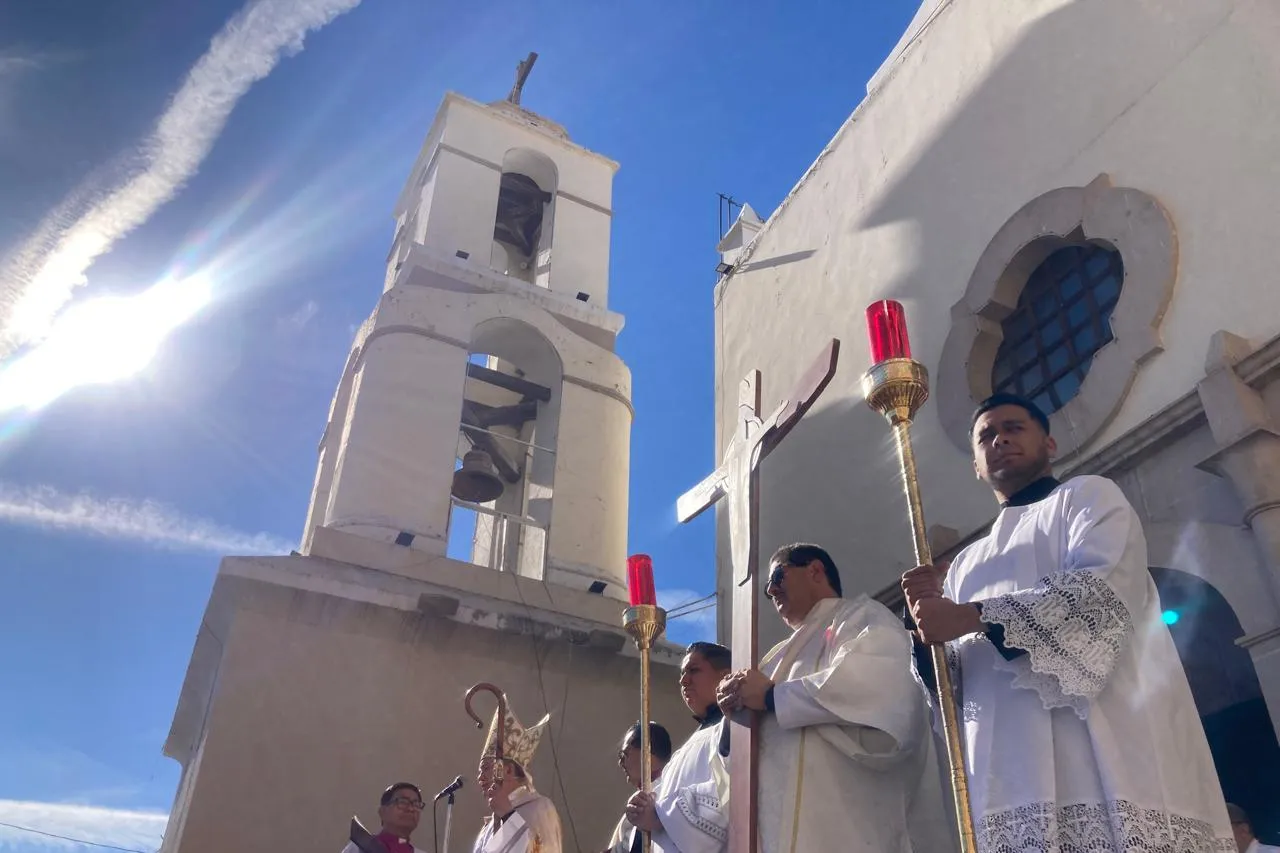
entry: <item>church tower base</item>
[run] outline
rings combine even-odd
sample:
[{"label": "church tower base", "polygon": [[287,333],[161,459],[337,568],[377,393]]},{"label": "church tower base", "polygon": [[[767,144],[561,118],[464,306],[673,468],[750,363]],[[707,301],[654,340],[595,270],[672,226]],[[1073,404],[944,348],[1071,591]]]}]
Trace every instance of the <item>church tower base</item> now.
[{"label": "church tower base", "polygon": [[[296,850],[341,850],[351,815],[376,828],[378,794],[393,781],[415,781],[428,798],[460,774],[467,782],[456,798],[451,849],[468,850],[486,807],[473,782],[484,736],[463,712],[462,695],[476,681],[491,681],[506,691],[514,708],[526,721],[553,716],[532,768],[536,788],[557,803],[567,850],[603,848],[630,792],[614,762],[619,738],[638,716],[639,659],[620,625],[621,607],[613,600],[502,573],[477,571],[472,565],[321,528],[312,549],[327,556],[224,559],[200,631],[164,752],[184,765],[163,853],[270,853],[283,845]],[[692,726],[677,689],[679,651],[667,646],[655,656],[653,716],[682,741]],[[413,838],[418,849],[432,850],[429,805]]]}]

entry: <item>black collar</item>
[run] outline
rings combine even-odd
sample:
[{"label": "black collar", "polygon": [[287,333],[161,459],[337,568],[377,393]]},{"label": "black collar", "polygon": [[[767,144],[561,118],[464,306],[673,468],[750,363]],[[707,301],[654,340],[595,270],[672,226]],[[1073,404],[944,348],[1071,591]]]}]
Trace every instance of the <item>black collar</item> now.
[{"label": "black collar", "polygon": [[723,714],[720,708],[715,704],[710,704],[701,717],[694,716],[699,724],[699,730],[705,729],[718,724],[723,718]]},{"label": "black collar", "polygon": [[1001,507],[1018,507],[1030,505],[1046,498],[1060,485],[1060,481],[1050,475],[1041,478],[1027,485],[1011,496],[1003,503]]}]

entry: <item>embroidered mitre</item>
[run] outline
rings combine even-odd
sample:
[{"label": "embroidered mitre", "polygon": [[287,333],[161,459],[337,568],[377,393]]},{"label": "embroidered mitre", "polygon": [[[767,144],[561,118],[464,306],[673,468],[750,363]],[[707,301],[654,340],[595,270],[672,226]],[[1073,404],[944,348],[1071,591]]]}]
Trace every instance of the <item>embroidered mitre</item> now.
[{"label": "embroidered mitre", "polygon": [[[527,772],[550,718],[548,713],[538,723],[528,728],[524,727],[508,706],[505,719],[504,730],[503,757],[515,763]],[[481,759],[496,756],[498,713],[496,710],[482,752]]]}]

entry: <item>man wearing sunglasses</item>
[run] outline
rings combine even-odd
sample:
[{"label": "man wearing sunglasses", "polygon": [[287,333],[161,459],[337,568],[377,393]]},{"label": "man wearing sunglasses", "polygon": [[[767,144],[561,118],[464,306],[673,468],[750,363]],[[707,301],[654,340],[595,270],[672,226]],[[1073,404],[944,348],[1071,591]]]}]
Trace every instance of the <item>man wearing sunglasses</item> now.
[{"label": "man wearing sunglasses", "polygon": [[747,711],[760,712],[760,761],[759,838],[762,853],[853,849],[890,853],[953,851],[956,845],[947,825],[924,699],[911,672],[911,641],[899,621],[886,607],[862,594],[845,600],[838,570],[828,551],[814,544],[794,544],[778,549],[771,559],[765,594],[793,634],[762,657],[759,669],[736,670],[720,682],[717,697],[722,711],[736,723],[745,721]]},{"label": "man wearing sunglasses", "polygon": [[411,835],[417,828],[424,806],[420,789],[412,783],[398,782],[385,789],[381,796],[378,813],[382,829],[373,837],[382,848],[375,847],[371,850],[365,850],[352,841],[344,848],[343,853],[413,853],[417,850],[410,842]]}]

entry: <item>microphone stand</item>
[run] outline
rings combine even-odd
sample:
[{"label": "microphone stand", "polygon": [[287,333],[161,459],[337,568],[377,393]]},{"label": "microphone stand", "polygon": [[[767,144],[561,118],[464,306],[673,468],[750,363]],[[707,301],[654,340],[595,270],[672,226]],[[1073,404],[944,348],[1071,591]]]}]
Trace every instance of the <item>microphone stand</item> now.
[{"label": "microphone stand", "polygon": [[454,804],[455,792],[451,792],[447,795],[446,810],[446,814],[442,853],[448,853],[451,828],[452,809]]}]

